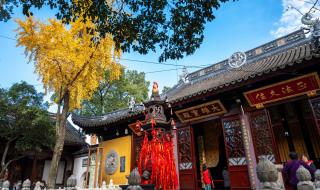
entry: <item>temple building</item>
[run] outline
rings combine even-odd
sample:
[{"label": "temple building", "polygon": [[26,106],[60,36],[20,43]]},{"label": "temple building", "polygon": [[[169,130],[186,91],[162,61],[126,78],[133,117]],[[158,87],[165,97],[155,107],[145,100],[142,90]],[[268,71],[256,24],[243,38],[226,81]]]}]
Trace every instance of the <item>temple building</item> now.
[{"label": "temple building", "polygon": [[[47,182],[49,174],[53,151],[47,148],[39,152],[29,152],[22,158],[11,163],[8,168],[8,179],[12,185],[19,181],[23,181],[27,179],[31,180],[32,183],[42,180]],[[84,154],[87,158],[88,152],[88,145],[85,141],[85,137],[83,133],[79,132],[68,120],[66,127],[66,132],[63,153],[62,151],[61,159],[59,163],[56,181],[56,187],[65,187],[67,179],[74,171],[80,171],[82,167],[75,164],[77,158]],[[3,153],[3,149],[2,145],[4,145],[3,141],[4,140],[0,139],[0,153]],[[8,152],[8,158],[12,158],[12,152]],[[50,115],[54,120],[54,113]],[[78,179],[78,181],[81,181],[81,175]],[[85,169],[84,174],[86,170],[86,166]]]},{"label": "temple building", "polygon": [[[319,37],[312,34],[307,37],[302,29],[245,52],[237,52],[227,59],[192,73],[185,72],[178,84],[161,96],[168,106],[164,113],[168,122],[172,122],[170,130],[173,138],[176,171],[179,183],[178,187],[183,190],[199,189],[203,187],[201,172],[203,162],[209,168],[217,188],[222,188],[229,178],[231,189],[252,189],[259,185],[255,171],[257,162],[263,157],[267,158],[279,167],[289,160],[288,156],[289,152],[294,151],[300,155],[306,155],[320,168],[320,100],[319,91],[320,87],[319,72],[320,55]],[[91,164],[88,174],[92,186],[100,186],[102,182],[112,179],[115,184],[126,184],[125,176],[137,166],[143,139],[143,128],[139,128],[138,121],[145,120],[146,104],[136,104],[128,108],[115,111],[102,116],[90,117],[72,116],[72,120],[88,134],[96,134],[101,142],[89,151],[89,159],[95,160]],[[107,159],[110,154],[114,154],[115,164],[110,170]],[[107,174],[112,168],[113,172]]]}]

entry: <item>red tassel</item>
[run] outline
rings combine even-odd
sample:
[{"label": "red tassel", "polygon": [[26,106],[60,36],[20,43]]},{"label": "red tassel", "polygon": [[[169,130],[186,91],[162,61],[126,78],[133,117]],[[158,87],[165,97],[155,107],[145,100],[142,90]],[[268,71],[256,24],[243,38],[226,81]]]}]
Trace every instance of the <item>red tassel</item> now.
[{"label": "red tassel", "polygon": [[[151,184],[155,184],[156,189],[169,190],[177,190],[178,181],[175,164],[173,152],[173,144],[169,133],[165,135],[160,130],[158,131],[153,128],[151,132],[152,137],[151,141],[148,141],[148,135],[146,132],[143,142],[139,157],[138,166],[139,172],[142,176],[143,171],[151,169],[151,174],[149,182],[144,181],[141,183],[145,184],[147,183]],[[154,124],[155,126],[155,122],[152,122],[152,128]],[[151,161],[151,167],[149,165]]]}]

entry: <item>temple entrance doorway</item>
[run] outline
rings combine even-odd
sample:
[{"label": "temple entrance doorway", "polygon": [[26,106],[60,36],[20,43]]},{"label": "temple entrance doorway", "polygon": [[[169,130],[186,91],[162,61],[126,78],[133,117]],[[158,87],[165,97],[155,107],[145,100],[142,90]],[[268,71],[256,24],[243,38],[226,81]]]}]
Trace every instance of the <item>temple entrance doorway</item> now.
[{"label": "temple entrance doorway", "polygon": [[202,166],[205,162],[210,171],[214,182],[216,187],[215,189],[224,189],[224,181],[223,174],[226,175],[228,174],[227,169],[227,162],[225,148],[223,130],[221,124],[221,120],[219,119],[209,121],[193,125],[194,133],[195,151],[196,171],[197,185],[198,189],[205,188],[202,179]]},{"label": "temple entrance doorway", "polygon": [[309,159],[313,160],[318,168],[320,167],[320,145],[319,136],[316,124],[313,115],[312,109],[307,99],[296,101],[273,106],[268,109],[273,130],[276,147],[278,154],[277,163],[286,163],[289,159],[288,154],[292,151],[297,152],[299,156],[306,155]]}]

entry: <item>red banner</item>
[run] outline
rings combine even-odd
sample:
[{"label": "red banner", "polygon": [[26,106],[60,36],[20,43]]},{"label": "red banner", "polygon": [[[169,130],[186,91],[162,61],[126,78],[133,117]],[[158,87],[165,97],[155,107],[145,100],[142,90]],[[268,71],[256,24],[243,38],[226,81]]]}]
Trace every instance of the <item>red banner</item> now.
[{"label": "red banner", "polygon": [[281,82],[257,89],[249,91],[244,93],[244,95],[251,106],[256,107],[261,107],[265,104],[282,100],[290,98],[307,94],[315,94],[318,89],[319,91],[320,85],[319,75],[315,72],[306,75]]}]

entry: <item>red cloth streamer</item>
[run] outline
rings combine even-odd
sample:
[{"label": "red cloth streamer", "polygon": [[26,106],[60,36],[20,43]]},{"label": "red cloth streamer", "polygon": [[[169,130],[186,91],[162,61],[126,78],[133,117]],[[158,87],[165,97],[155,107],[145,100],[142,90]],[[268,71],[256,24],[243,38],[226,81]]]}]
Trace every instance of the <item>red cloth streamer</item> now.
[{"label": "red cloth streamer", "polygon": [[176,170],[174,157],[173,152],[173,145],[170,134],[165,134],[159,130],[153,128],[151,132],[152,139],[149,142],[148,138],[148,134],[146,131],[144,138],[141,149],[138,162],[138,169],[141,176],[145,170],[151,172],[150,180],[142,180],[142,184],[155,184],[156,189],[167,190],[176,190],[178,185],[178,180]]}]

